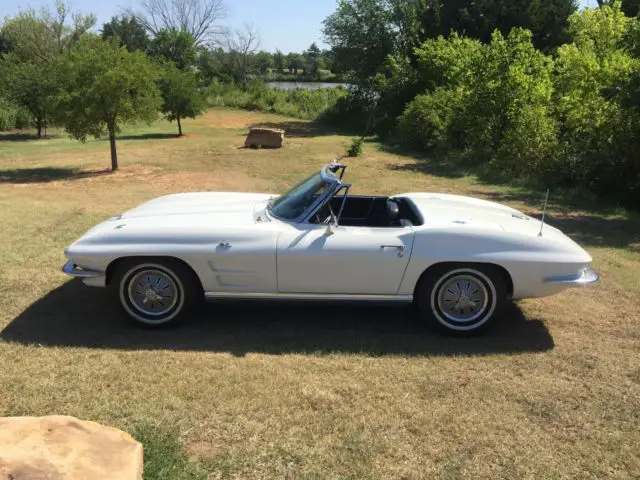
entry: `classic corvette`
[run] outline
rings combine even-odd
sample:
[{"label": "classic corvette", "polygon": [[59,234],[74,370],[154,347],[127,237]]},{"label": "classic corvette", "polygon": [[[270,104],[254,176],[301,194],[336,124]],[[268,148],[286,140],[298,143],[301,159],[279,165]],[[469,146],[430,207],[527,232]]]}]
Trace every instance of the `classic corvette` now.
[{"label": "classic corvette", "polygon": [[97,225],[66,249],[65,273],[81,278],[87,286],[110,287],[126,314],[137,323],[155,327],[179,321],[202,299],[228,298],[303,300],[414,302],[425,319],[433,325],[450,332],[474,332],[490,324],[510,300],[551,295],[571,286],[590,285],[598,280],[588,253],[557,229],[512,208],[484,200],[455,195],[431,193],[405,193],[387,197],[350,195],[350,185],[343,180],[346,166],[332,162],[282,195],[216,192],[174,194],[157,198]]}]

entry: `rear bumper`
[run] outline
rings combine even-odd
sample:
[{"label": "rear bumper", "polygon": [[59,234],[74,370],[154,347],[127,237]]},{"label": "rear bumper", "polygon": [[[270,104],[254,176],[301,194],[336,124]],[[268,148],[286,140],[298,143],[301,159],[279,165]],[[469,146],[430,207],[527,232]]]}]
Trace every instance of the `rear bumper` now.
[{"label": "rear bumper", "polygon": [[599,281],[599,277],[595,271],[590,267],[586,267],[578,275],[559,277],[553,277],[545,280],[545,283],[567,287],[576,286],[587,286],[595,284]]},{"label": "rear bumper", "polygon": [[106,277],[105,272],[95,270],[85,269],[77,265],[72,261],[67,261],[62,268],[62,272],[68,275],[82,279],[83,283],[89,286],[102,287],[106,287]]}]

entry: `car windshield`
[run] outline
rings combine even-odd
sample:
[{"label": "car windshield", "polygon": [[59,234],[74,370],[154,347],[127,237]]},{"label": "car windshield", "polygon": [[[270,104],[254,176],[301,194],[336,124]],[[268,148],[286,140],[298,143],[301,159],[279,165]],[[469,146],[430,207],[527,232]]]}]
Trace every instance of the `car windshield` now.
[{"label": "car windshield", "polygon": [[320,196],[329,188],[329,184],[323,179],[320,172],[303,181],[294,187],[288,192],[277,198],[270,204],[270,212],[277,217],[288,220],[293,220],[308,212],[310,208],[317,199]]}]

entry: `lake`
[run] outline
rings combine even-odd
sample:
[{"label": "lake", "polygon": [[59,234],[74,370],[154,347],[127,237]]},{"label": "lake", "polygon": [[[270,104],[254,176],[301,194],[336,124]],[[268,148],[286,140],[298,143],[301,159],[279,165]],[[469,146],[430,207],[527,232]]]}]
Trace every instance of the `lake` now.
[{"label": "lake", "polygon": [[281,81],[274,81],[272,82],[267,82],[267,84],[270,88],[284,90],[292,90],[297,89],[314,90],[326,88],[335,88],[341,86],[346,88],[350,85],[346,83],[337,83],[315,82],[303,82]]}]

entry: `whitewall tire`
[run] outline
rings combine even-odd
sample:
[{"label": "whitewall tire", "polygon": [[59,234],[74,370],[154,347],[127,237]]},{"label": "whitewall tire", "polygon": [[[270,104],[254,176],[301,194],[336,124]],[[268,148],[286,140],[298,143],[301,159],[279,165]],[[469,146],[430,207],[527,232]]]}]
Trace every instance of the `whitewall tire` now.
[{"label": "whitewall tire", "polygon": [[128,259],[118,264],[114,277],[111,283],[117,294],[118,300],[125,314],[138,325],[150,328],[161,327],[176,323],[185,318],[202,297],[202,291],[199,281],[191,269],[178,260],[148,258],[150,259]]},{"label": "whitewall tire", "polygon": [[491,265],[471,264],[444,264],[426,272],[420,281],[415,293],[417,305],[423,315],[431,325],[445,332],[461,334],[479,332],[498,317],[507,301],[505,280],[501,272],[495,267]]}]

